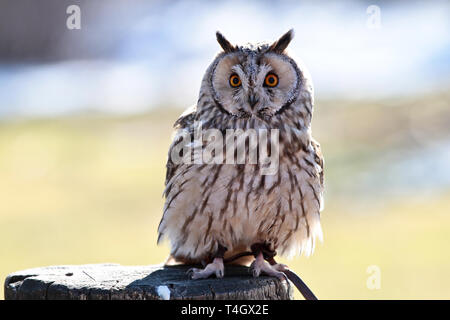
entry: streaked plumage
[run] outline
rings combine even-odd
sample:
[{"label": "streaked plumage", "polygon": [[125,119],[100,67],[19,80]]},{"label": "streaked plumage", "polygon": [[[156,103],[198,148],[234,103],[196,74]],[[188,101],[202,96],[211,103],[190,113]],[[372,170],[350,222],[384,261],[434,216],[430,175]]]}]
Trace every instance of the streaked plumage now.
[{"label": "streaked plumage", "polygon": [[[227,248],[226,256],[249,249],[253,243],[268,242],[281,255],[309,254],[313,250],[315,237],[321,239],[320,212],[322,208],[323,182],[323,160],[319,144],[311,137],[311,123],[313,108],[313,88],[306,69],[284,52],[292,37],[291,31],[271,45],[267,44],[248,45],[237,47],[232,45],[218,32],[218,40],[224,51],[219,53],[207,70],[203,79],[197,105],[186,112],[176,121],[175,128],[194,134],[194,126],[201,123],[203,130],[213,128],[223,132],[227,129],[279,129],[279,171],[273,175],[261,175],[259,164],[175,164],[170,157],[170,149],[167,165],[166,187],[164,193],[166,199],[163,216],[158,229],[159,240],[166,238],[170,241],[172,257],[179,261],[194,263],[210,260],[220,244]],[[268,88],[263,85],[264,78],[270,72],[275,72],[280,80],[276,88]],[[229,86],[229,78],[232,73],[237,73],[242,81],[240,91]],[[180,141],[180,136],[176,134],[171,149]],[[256,99],[256,105],[249,97]]]}]

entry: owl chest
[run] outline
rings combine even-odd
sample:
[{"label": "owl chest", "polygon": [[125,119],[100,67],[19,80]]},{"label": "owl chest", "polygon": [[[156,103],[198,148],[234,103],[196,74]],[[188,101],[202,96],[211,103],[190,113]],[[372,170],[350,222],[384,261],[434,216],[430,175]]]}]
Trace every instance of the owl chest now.
[{"label": "owl chest", "polygon": [[274,174],[267,175],[263,174],[257,165],[227,165],[227,164],[206,166],[199,175],[199,183],[192,189],[197,191],[197,203],[203,214],[211,215],[218,219],[231,219],[253,223],[257,220],[286,214],[298,208],[309,189],[311,177],[301,169],[282,159],[281,158],[278,167]]},{"label": "owl chest", "polygon": [[[162,228],[167,228],[173,232],[172,236],[176,238],[180,237],[195,244],[203,243],[207,246],[217,241],[230,248],[242,246],[248,246],[255,242],[269,240],[276,244],[287,243],[291,236],[303,228],[305,238],[309,235],[309,217],[311,212],[318,211],[319,205],[314,189],[319,184],[316,176],[305,173],[301,166],[294,165],[287,159],[280,157],[279,165],[276,172],[271,175],[262,175],[258,165],[245,164],[241,165],[226,164],[216,165],[202,165],[185,167],[176,178],[176,186],[173,186],[166,203],[166,217]],[[302,163],[299,155],[299,163]]]}]

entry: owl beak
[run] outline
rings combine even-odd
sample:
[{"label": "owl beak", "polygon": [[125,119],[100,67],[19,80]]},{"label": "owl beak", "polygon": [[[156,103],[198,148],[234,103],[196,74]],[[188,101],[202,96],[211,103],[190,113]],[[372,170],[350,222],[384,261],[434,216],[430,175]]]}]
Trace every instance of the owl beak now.
[{"label": "owl beak", "polygon": [[259,100],[255,94],[250,94],[248,97],[248,103],[251,109],[253,110],[255,106],[259,101]]}]

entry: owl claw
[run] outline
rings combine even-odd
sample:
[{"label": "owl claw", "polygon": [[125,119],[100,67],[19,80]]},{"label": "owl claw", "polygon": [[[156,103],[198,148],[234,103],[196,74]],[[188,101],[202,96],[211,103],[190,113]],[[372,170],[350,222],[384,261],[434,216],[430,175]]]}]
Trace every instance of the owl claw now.
[{"label": "owl claw", "polygon": [[186,273],[190,279],[191,277],[192,279],[192,275],[196,272],[198,272],[202,269],[195,268],[191,268],[187,270]]},{"label": "owl claw", "polygon": [[217,278],[223,278],[224,274],[224,268],[223,259],[221,258],[215,258],[213,262],[209,264],[203,269],[193,268],[189,269],[186,273],[188,274],[189,278],[194,280],[197,279],[204,279],[209,277],[214,274]]},{"label": "owl claw", "polygon": [[287,266],[283,264],[279,264],[271,265],[267,262],[264,259],[263,255],[259,254],[255,260],[253,262],[250,267],[250,271],[252,272],[253,277],[259,277],[261,273],[263,273],[267,275],[276,277],[281,280],[287,280],[287,278],[283,271],[288,270]]}]

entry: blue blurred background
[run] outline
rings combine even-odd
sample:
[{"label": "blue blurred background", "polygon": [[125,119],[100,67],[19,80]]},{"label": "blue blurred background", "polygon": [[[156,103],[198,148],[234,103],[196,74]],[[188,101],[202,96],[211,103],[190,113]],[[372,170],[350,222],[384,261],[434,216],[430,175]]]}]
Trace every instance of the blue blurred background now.
[{"label": "blue blurred background", "polygon": [[[380,2],[380,28],[368,28],[369,15],[366,11],[371,2],[347,1],[331,2],[273,1],[178,1],[174,2],[156,1],[42,1],[39,5],[32,1],[21,1],[2,2],[0,97],[2,102],[1,111],[4,115],[52,115],[91,110],[121,113],[133,113],[147,110],[158,105],[186,106],[195,102],[200,81],[205,69],[218,49],[214,35],[215,30],[219,30],[236,43],[275,39],[288,29],[295,28],[296,37],[290,48],[304,60],[313,75],[318,98],[373,98],[416,95],[448,88],[450,71],[449,8],[448,1],[398,2]],[[66,29],[66,6],[77,3],[81,9],[81,30]]]},{"label": "blue blurred background", "polygon": [[[219,29],[233,44],[276,39],[290,28],[295,28],[295,37],[289,48],[308,65],[315,86],[316,108],[313,124],[313,135],[321,142],[326,160],[326,198],[323,219],[325,241],[311,258],[288,261],[323,298],[450,298],[448,241],[450,229],[450,5],[448,1],[212,1],[71,0],[19,0],[0,2],[0,228],[0,277],[18,269],[51,264],[88,263],[112,261],[127,264],[148,264],[162,262],[168,253],[168,246],[156,247],[156,228],[161,214],[165,159],[173,123],[182,110],[195,103],[203,73],[219,49],[214,32]],[[67,29],[67,7],[76,4],[81,10],[81,29]],[[371,264],[381,269],[381,287],[373,289],[367,283]]]}]

